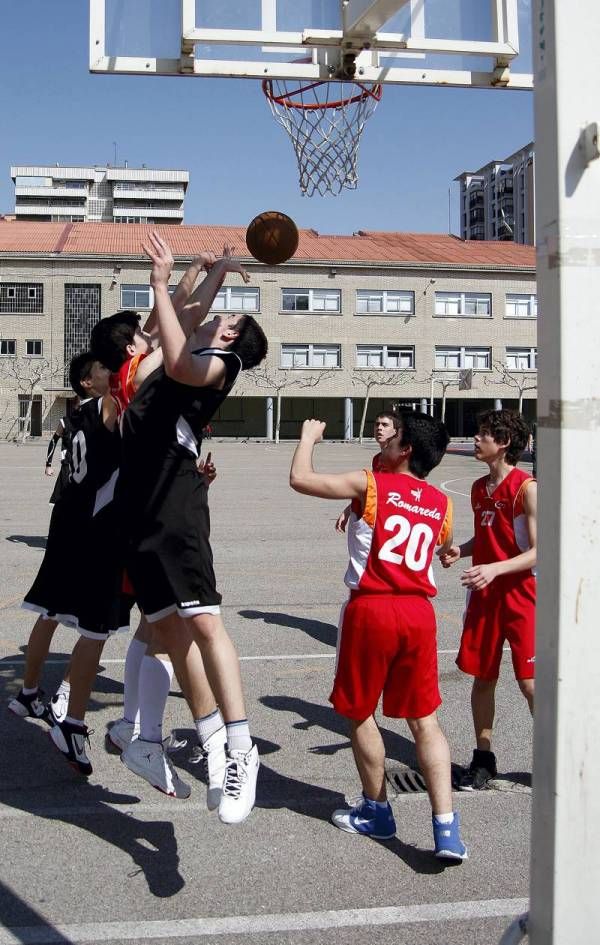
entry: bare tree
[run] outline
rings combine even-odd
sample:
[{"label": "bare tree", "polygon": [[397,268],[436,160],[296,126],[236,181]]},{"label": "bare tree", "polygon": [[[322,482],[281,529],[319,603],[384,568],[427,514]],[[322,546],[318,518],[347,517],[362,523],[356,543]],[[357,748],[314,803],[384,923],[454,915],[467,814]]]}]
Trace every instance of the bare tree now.
[{"label": "bare tree", "polygon": [[489,386],[506,386],[513,389],[518,395],[518,410],[521,415],[522,412],[523,400],[525,392],[530,391],[537,390],[538,383],[537,374],[530,371],[509,368],[505,363],[500,360],[493,361],[494,370],[498,376],[484,377],[484,383]]},{"label": "bare tree", "polygon": [[395,370],[383,371],[379,370],[369,371],[354,369],[352,376],[352,385],[362,387],[364,391],[364,401],[359,430],[359,441],[362,445],[369,400],[373,389],[402,386],[410,381],[414,381],[414,372],[410,369],[399,368]]},{"label": "bare tree", "polygon": [[0,365],[0,377],[9,381],[11,388],[24,395],[26,406],[26,414],[21,418],[20,413],[17,418],[17,433],[15,439],[23,444],[31,434],[32,412],[35,395],[44,395],[46,384],[54,378],[63,375],[65,366],[57,359],[49,360],[44,358],[20,356],[16,356],[7,359],[3,359]]},{"label": "bare tree", "polygon": [[315,388],[325,377],[334,373],[335,369],[331,368],[319,370],[312,369],[304,374],[296,370],[284,369],[277,367],[269,367],[264,364],[262,366],[244,372],[244,378],[258,388],[268,391],[276,396],[275,444],[279,444],[280,439],[281,409],[282,396],[284,391],[294,387],[304,389]]}]

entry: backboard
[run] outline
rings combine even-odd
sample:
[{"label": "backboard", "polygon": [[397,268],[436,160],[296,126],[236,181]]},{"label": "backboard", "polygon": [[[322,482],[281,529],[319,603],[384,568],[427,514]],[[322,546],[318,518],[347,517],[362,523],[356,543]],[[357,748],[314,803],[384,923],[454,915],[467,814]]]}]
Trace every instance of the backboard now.
[{"label": "backboard", "polygon": [[[376,83],[531,89],[530,42],[530,0],[90,0],[90,68],[91,72],[267,79],[298,79],[304,81],[347,80]],[[526,56],[519,55],[519,36],[525,27]]]}]

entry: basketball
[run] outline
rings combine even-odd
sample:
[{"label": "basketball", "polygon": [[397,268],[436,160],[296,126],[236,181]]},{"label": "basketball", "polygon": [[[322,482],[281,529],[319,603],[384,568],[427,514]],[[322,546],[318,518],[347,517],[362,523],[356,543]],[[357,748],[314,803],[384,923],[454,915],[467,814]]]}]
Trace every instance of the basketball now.
[{"label": "basketball", "polygon": [[284,262],[293,256],[297,249],[299,240],[298,230],[293,220],[283,213],[276,211],[265,211],[254,218],[250,223],[246,232],[246,244],[251,255],[259,261],[268,265],[276,265]]}]

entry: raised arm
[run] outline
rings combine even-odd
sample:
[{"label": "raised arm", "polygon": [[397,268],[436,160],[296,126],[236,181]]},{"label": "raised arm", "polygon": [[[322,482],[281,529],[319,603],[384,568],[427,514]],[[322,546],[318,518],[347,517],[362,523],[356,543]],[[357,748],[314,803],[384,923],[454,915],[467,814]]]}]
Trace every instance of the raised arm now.
[{"label": "raised arm", "polygon": [[[203,270],[208,273],[216,261],[215,255],[209,251],[203,251],[193,258],[189,266],[181,278],[176,290],[171,296],[171,300],[176,313],[180,314],[192,295],[199,275]],[[156,303],[155,301],[152,310],[144,326],[144,330],[152,334],[158,331],[158,319]]]},{"label": "raised arm", "polygon": [[232,247],[224,246],[223,256],[216,260],[204,280],[198,285],[185,304],[180,317],[184,330],[188,336],[205,320],[211,308],[215,298],[229,272],[238,272],[246,284],[250,281],[250,276],[238,261],[232,257]]},{"label": "raised arm", "polygon": [[367,487],[367,473],[361,470],[340,474],[327,474],[315,472],[313,465],[313,454],[315,443],[321,440],[326,424],[317,420],[306,420],[303,424],[299,443],[293,457],[290,474],[290,486],[299,493],[330,499],[343,499],[364,498]]}]

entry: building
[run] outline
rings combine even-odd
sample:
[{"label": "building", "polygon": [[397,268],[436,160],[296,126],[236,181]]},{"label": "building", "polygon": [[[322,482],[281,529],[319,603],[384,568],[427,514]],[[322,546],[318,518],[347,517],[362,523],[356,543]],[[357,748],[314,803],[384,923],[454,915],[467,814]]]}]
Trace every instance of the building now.
[{"label": "building", "polygon": [[[231,274],[214,302],[217,311],[254,313],[269,337],[269,356],[264,370],[244,374],[214,420],[215,435],[271,437],[275,404],[281,403],[281,437],[295,437],[305,416],[318,416],[328,422],[327,435],[338,439],[357,436],[367,394],[369,423],[377,411],[395,402],[427,410],[433,392],[435,415],[443,413],[453,436],[473,434],[476,412],[498,400],[516,408],[521,392],[525,416],[535,415],[537,305],[534,249],[498,242],[469,243],[448,235],[366,232],[345,236],[329,236],[302,229],[297,255],[285,265],[269,267],[247,258],[243,227],[173,226],[159,229],[175,253],[174,286],[199,246],[219,253],[226,242],[246,260],[252,281],[247,285]],[[72,395],[64,379],[70,357],[85,347],[96,320],[126,307],[149,313],[152,303],[148,263],[140,248],[148,227],[131,225],[0,222],[0,430],[3,438],[17,437],[33,395],[33,434],[54,428]],[[472,389],[459,390],[460,371],[472,371]],[[47,370],[32,387],[31,371]]]},{"label": "building", "polygon": [[476,171],[465,171],[454,179],[460,183],[460,226],[462,238],[466,240],[487,240],[510,241],[523,244],[535,245],[534,188],[534,144],[530,143],[504,160],[492,161]]},{"label": "building", "polygon": [[16,165],[11,167],[11,174],[15,187],[15,215],[17,220],[45,222],[174,223],[183,223],[185,195],[189,181],[189,172],[184,170],[137,168],[129,168],[126,163],[124,167],[111,166],[79,167]]}]

